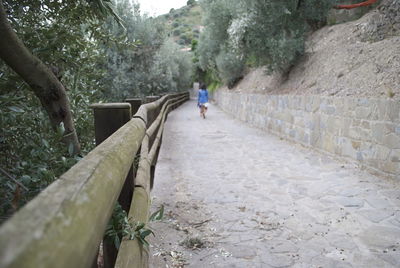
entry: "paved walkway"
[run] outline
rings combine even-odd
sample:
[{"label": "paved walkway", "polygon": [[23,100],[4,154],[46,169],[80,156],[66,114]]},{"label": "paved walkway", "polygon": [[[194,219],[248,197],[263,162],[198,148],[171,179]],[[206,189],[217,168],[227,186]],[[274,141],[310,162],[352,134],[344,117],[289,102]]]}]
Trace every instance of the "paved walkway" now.
[{"label": "paved walkway", "polygon": [[154,210],[161,204],[165,205],[166,214],[163,222],[151,223],[156,235],[151,241],[151,267],[359,267],[400,267],[400,184],[375,177],[359,169],[353,164],[341,162],[250,127],[226,114],[215,106],[211,106],[205,120],[198,115],[194,101],[185,104],[169,115],[156,171],[155,186],[152,193]]}]

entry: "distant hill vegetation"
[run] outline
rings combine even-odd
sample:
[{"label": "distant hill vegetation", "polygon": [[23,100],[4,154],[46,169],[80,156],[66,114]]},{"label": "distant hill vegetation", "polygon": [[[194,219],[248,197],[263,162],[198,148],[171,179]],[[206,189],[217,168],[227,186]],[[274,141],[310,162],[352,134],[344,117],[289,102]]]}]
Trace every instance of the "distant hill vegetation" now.
[{"label": "distant hill vegetation", "polygon": [[189,0],[186,6],[178,9],[171,9],[169,13],[159,16],[167,20],[167,29],[169,32],[169,34],[175,42],[184,47],[189,47],[193,40],[198,40],[200,35],[202,19],[202,9],[197,1]]}]

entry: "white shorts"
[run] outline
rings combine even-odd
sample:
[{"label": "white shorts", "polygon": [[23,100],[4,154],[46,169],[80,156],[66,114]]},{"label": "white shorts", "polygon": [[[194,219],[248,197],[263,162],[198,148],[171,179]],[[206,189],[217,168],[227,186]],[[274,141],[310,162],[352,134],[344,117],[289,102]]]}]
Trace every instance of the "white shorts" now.
[{"label": "white shorts", "polygon": [[206,108],[208,108],[209,104],[208,102],[206,103],[205,103],[200,104]]}]

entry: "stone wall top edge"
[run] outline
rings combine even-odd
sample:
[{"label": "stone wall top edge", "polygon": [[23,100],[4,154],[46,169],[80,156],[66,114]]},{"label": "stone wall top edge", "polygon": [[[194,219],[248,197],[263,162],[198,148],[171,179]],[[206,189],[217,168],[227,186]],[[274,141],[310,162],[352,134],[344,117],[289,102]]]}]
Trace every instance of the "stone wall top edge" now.
[{"label": "stone wall top edge", "polygon": [[248,95],[252,95],[274,97],[274,98],[279,97],[318,97],[322,99],[346,99],[357,100],[361,100],[382,101],[397,103],[400,105],[400,101],[388,98],[366,97],[359,97],[349,96],[345,97],[337,96],[330,96],[314,94],[269,94],[253,92],[231,91],[233,90],[223,90],[222,89],[223,93],[235,94]]}]

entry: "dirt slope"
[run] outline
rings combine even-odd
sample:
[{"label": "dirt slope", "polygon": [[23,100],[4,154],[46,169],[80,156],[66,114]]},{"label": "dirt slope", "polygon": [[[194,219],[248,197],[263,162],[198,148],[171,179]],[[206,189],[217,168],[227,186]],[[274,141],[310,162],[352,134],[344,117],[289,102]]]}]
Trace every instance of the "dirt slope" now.
[{"label": "dirt slope", "polygon": [[269,94],[312,94],[338,96],[371,97],[400,99],[400,0],[384,1],[378,8],[368,13],[358,20],[342,24],[325,27],[313,33],[308,39],[306,46],[306,53],[286,77],[279,74],[267,76],[261,68],[253,70],[232,90],[251,92],[261,92]]}]

